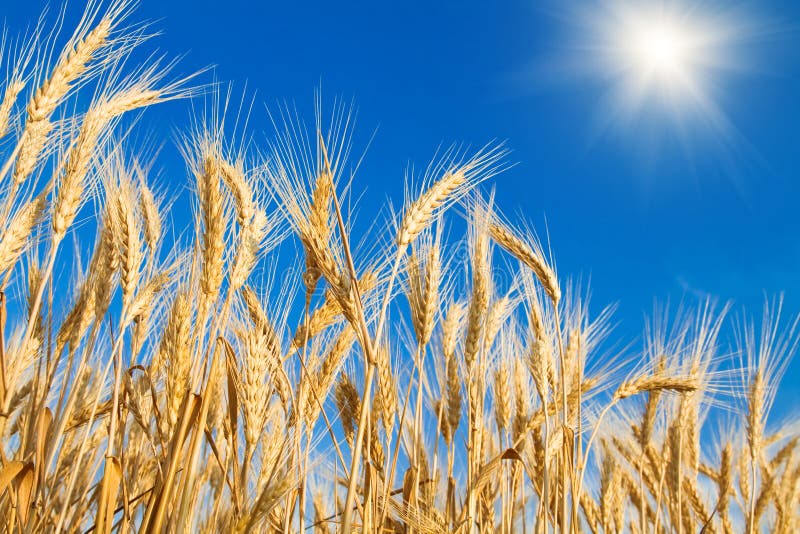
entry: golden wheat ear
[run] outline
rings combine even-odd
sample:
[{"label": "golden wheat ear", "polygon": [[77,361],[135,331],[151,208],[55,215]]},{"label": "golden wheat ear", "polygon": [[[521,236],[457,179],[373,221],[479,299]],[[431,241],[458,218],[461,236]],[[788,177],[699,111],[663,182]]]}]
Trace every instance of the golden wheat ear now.
[{"label": "golden wheat ear", "polygon": [[[507,151],[501,146],[488,145],[466,160],[459,158],[455,148],[446,151],[440,161],[431,163],[422,182],[431,183],[415,200],[409,202],[398,228],[396,242],[401,248],[409,244],[436,218],[439,213],[453,203],[457,202],[479,183],[505,170],[503,160]],[[434,178],[437,172],[443,173],[440,177]]]},{"label": "golden wheat ear", "polygon": [[49,74],[36,73],[40,81],[28,104],[25,124],[16,149],[16,160],[12,180],[18,185],[25,181],[35,168],[54,125],[50,118],[58,106],[76,89],[121,59],[139,40],[127,43],[114,35],[129,13],[132,2],[128,0],[118,0],[110,3],[107,9],[101,13],[99,3],[89,3],[79,25],[62,50]]}]

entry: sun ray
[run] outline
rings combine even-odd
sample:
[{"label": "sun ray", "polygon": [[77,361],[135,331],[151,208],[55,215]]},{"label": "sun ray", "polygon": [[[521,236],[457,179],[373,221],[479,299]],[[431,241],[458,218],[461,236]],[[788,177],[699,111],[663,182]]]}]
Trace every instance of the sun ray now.
[{"label": "sun ray", "polygon": [[573,44],[577,59],[576,70],[607,86],[607,96],[599,107],[604,115],[602,122],[627,124],[643,119],[658,118],[658,128],[664,128],[666,122],[673,121],[683,127],[690,121],[721,134],[727,134],[728,123],[720,104],[720,80],[725,74],[743,67],[739,51],[752,29],[750,24],[733,10],[677,0],[668,2],[658,1],[602,0],[574,10],[570,16],[573,31],[568,38]]}]

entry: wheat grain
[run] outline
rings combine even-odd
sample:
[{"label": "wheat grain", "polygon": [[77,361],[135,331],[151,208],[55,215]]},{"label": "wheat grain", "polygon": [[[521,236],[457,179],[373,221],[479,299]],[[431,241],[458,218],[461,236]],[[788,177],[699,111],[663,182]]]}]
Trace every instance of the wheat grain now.
[{"label": "wheat grain", "polygon": [[0,101],[0,138],[4,137],[8,132],[10,128],[11,116],[13,107],[20,92],[24,89],[25,85],[24,80],[18,79],[12,79],[7,83],[2,101]]},{"label": "wheat grain", "polygon": [[[490,274],[488,234],[478,226],[473,241],[472,264],[472,293],[469,308],[464,349],[464,356],[468,371],[471,372],[474,366],[476,358],[480,355],[485,328],[485,318],[491,291],[489,278]],[[476,224],[482,224],[478,220]]]},{"label": "wheat grain", "polygon": [[216,160],[210,156],[205,156],[202,170],[197,176],[199,196],[201,205],[203,229],[202,238],[202,268],[200,282],[203,297],[201,301],[201,309],[204,314],[216,298],[222,282],[223,274],[223,257],[225,245],[224,234],[227,224],[223,200],[220,189],[219,172]]},{"label": "wheat grain", "polygon": [[168,425],[164,430],[165,434],[169,435],[177,423],[180,407],[189,388],[189,377],[192,363],[190,352],[191,328],[192,313],[190,296],[185,290],[181,290],[175,296],[161,340],[159,348],[160,359],[164,362],[166,379],[166,404],[165,409]]},{"label": "wheat grain", "polygon": [[396,242],[399,247],[407,246],[428,224],[434,217],[436,210],[442,206],[450,196],[457,192],[458,188],[463,186],[467,181],[467,168],[459,168],[448,172],[415,200],[406,211],[398,230]]},{"label": "wheat grain", "polygon": [[494,399],[495,417],[498,429],[501,431],[507,429],[509,423],[511,407],[510,373],[506,362],[501,362],[494,374]]},{"label": "wheat grain", "polygon": [[494,221],[489,224],[489,232],[492,238],[502,247],[532,270],[542,285],[545,291],[552,301],[557,303],[561,297],[561,291],[554,271],[534,249],[519,237],[508,227],[498,222]]},{"label": "wheat grain", "polygon": [[397,410],[397,396],[389,351],[385,346],[378,350],[377,364],[378,376],[378,386],[376,394],[376,401],[380,409],[378,411],[381,415],[384,427],[390,434],[393,427]]},{"label": "wheat grain", "polygon": [[2,241],[0,241],[0,274],[13,267],[29,242],[30,237],[41,218],[46,204],[46,198],[41,195],[26,203],[21,209],[19,209],[3,232]]},{"label": "wheat grain", "polygon": [[680,377],[660,375],[644,375],[635,379],[622,383],[614,394],[614,398],[618,400],[624,399],[642,392],[665,391],[672,391],[681,393],[685,393],[697,391],[700,387],[700,383],[696,377]]},{"label": "wheat grain", "polygon": [[348,442],[353,446],[354,432],[357,420],[357,415],[360,411],[361,401],[358,391],[352,382],[346,374],[342,373],[339,380],[336,384],[335,394],[334,396],[344,431],[345,436]]},{"label": "wheat grain", "polygon": [[159,206],[152,191],[142,177],[139,183],[139,192],[140,208],[144,222],[143,227],[145,240],[151,253],[156,253],[162,232],[162,223]]},{"label": "wheat grain", "polygon": [[49,77],[36,91],[28,106],[26,124],[19,145],[13,177],[15,183],[22,183],[29,176],[36,166],[49,134],[53,127],[49,117],[71,88],[86,70],[88,64],[101,48],[107,45],[107,39],[113,27],[114,20],[110,15],[100,21],[97,26],[78,41],[69,43]]}]

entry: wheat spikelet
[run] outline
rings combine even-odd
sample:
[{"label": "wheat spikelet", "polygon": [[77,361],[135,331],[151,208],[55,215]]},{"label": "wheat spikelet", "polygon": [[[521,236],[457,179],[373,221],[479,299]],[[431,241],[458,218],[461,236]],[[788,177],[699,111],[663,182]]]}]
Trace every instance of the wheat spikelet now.
[{"label": "wheat spikelet", "polygon": [[501,362],[494,374],[494,398],[495,418],[499,432],[508,428],[511,409],[510,373],[506,362]]},{"label": "wheat spikelet", "polygon": [[[333,177],[327,169],[323,169],[318,173],[316,182],[312,192],[308,218],[309,229],[304,233],[309,234],[315,231],[322,242],[327,242],[331,235],[331,204],[333,196]],[[312,247],[306,247],[306,270],[304,274],[304,281],[306,288],[306,298],[310,299],[322,275],[322,271],[318,263],[318,259]]]},{"label": "wheat spikelet", "polygon": [[142,175],[140,175],[139,188],[140,209],[142,214],[144,224],[143,225],[145,241],[150,251],[153,253],[157,250],[162,231],[162,224],[159,206],[152,191],[147,184]]},{"label": "wheat spikelet", "polygon": [[326,391],[336,374],[353,343],[355,340],[355,332],[351,326],[347,325],[337,337],[335,342],[328,355],[323,362],[319,379],[322,391]]},{"label": "wheat spikelet", "polygon": [[252,189],[245,176],[243,169],[239,165],[234,166],[223,158],[217,156],[216,163],[218,165],[221,178],[232,194],[237,215],[237,221],[240,227],[244,228],[248,225],[250,220],[255,214],[255,204]]},{"label": "wheat spikelet", "polygon": [[[530,283],[526,282],[526,286],[530,285],[530,289],[528,289],[528,295],[529,311],[528,316],[530,326],[534,339],[542,342],[547,339],[547,334],[544,323],[541,306],[536,290],[532,286],[532,280]],[[531,279],[527,277],[522,280]]]},{"label": "wheat spikelet", "polygon": [[[306,339],[310,340],[335,323],[342,314],[342,309],[339,298],[332,290],[326,291],[325,299],[322,305],[312,313],[308,321],[303,323],[296,331],[293,340],[295,347],[301,348],[306,344]],[[358,285],[362,298],[364,298],[377,287],[378,279],[375,271],[368,271],[358,280]],[[351,309],[349,313],[353,314],[355,311],[352,307],[356,301],[350,300],[345,296],[345,301]]]},{"label": "wheat spikelet", "polygon": [[35,227],[41,219],[46,203],[45,195],[40,195],[27,203],[19,209],[3,232],[2,241],[0,241],[0,273],[4,272],[14,266],[24,250]]},{"label": "wheat spikelet", "polygon": [[800,464],[796,464],[793,470],[787,470],[782,479],[781,489],[776,491],[776,497],[774,501],[778,517],[775,528],[776,532],[795,532],[800,521],[796,512],[798,503],[800,499],[800,489],[797,488],[800,481]]},{"label": "wheat spikelet", "polygon": [[[490,285],[490,272],[488,235],[485,230],[478,227],[473,239],[472,266],[472,292],[467,321],[467,327],[464,348],[464,356],[468,371],[472,371],[476,358],[480,355],[485,328],[485,322],[491,290]],[[475,222],[480,225],[480,220]]]},{"label": "wheat spikelet", "polygon": [[462,303],[455,302],[450,305],[445,316],[442,326],[442,351],[447,360],[454,355],[456,350],[456,346],[460,332],[465,311],[465,307]]},{"label": "wheat spikelet", "polygon": [[[531,419],[531,413],[529,383],[526,379],[522,365],[518,360],[514,360],[513,380],[514,390],[514,415],[512,423],[512,433],[514,442],[518,442],[530,426]],[[524,450],[525,446],[525,442],[521,441],[517,448]]]},{"label": "wheat spikelet", "polygon": [[271,358],[269,344],[262,331],[258,329],[251,329],[245,335],[245,348],[244,361],[242,366],[239,396],[242,402],[245,424],[245,439],[248,445],[252,446],[256,443],[265,425],[268,406],[269,395],[266,382],[267,372],[269,367],[268,360]]},{"label": "wheat spikelet", "polygon": [[247,286],[243,286],[241,292],[242,296],[251,321],[256,326],[260,328],[270,328],[269,320],[260,302],[258,297],[251,287]]},{"label": "wheat spikelet", "polygon": [[155,274],[143,284],[138,289],[135,296],[131,301],[128,313],[130,319],[140,321],[149,315],[153,305],[158,300],[158,295],[169,283],[171,276],[168,268]]},{"label": "wheat spikelet", "polygon": [[67,155],[63,174],[55,201],[52,225],[55,236],[60,239],[74,220],[83,195],[86,174],[98,143],[104,131],[112,120],[126,112],[159,102],[162,92],[134,85],[129,89],[93,106],[86,114],[78,134]]},{"label": "wheat spikelet", "polygon": [[436,181],[413,202],[409,205],[398,228],[396,243],[398,247],[403,248],[412,242],[430,223],[443,206],[467,193],[470,188],[482,180],[499,171],[493,167],[505,153],[503,150],[489,148],[478,153],[465,163],[458,165],[450,165],[441,178]]},{"label": "wheat spikelet", "polygon": [[78,298],[62,324],[56,338],[56,350],[59,354],[68,343],[74,349],[90,324],[95,318],[103,316],[108,308],[113,290],[112,278],[117,268],[117,252],[114,234],[112,228],[113,220],[107,210],[100,228],[100,234],[89,265],[88,273],[80,290]]},{"label": "wheat spikelet", "polygon": [[421,334],[420,341],[424,344],[428,343],[432,334],[434,323],[434,318],[439,305],[439,282],[441,275],[441,268],[440,251],[438,243],[433,243],[430,248],[425,266],[424,293],[422,293],[421,320]]},{"label": "wheat spikelet", "polygon": [[764,429],[763,423],[764,406],[763,402],[765,393],[764,377],[760,369],[753,373],[748,393],[747,402],[747,407],[746,432],[751,461],[755,463],[761,461],[762,446]]},{"label": "wheat spikelet", "polygon": [[98,314],[104,314],[109,307],[114,287],[112,279],[119,268],[119,256],[116,244],[115,233],[113,228],[114,218],[107,210],[102,223],[97,247],[98,249],[93,259],[97,258],[96,267],[91,267],[90,272],[95,273],[95,279],[92,285],[93,292],[94,308]]},{"label": "wheat spikelet", "polygon": [[11,120],[11,114],[18,95],[24,89],[25,85],[24,80],[18,79],[12,79],[7,83],[3,98],[0,102],[0,139],[8,133]]},{"label": "wheat spikelet", "polygon": [[353,446],[354,433],[361,404],[361,400],[358,391],[355,386],[347,375],[342,373],[339,380],[336,385],[334,398],[338,409],[346,440]]},{"label": "wheat spikelet", "polygon": [[615,472],[615,481],[616,491],[614,492],[612,501],[613,519],[615,530],[619,532],[624,531],[625,527],[625,518],[628,495],[623,486],[624,485],[622,468]]},{"label": "wheat spikelet", "polygon": [[552,372],[552,366],[553,352],[551,344],[548,340],[540,339],[534,339],[531,343],[529,351],[529,357],[527,363],[529,372],[533,380],[536,391],[540,399],[544,402],[548,396],[548,389],[549,377]]},{"label": "wheat spikelet", "polygon": [[75,217],[84,192],[84,178],[98,138],[102,130],[102,123],[94,112],[90,111],[86,116],[82,127],[75,142],[72,147],[68,156],[64,175],[61,180],[54,205],[54,213],[52,219],[52,225],[54,234],[57,239],[62,239],[67,229],[72,223]]},{"label": "wheat spikelet", "polygon": [[92,296],[93,285],[94,281],[90,270],[90,274],[86,279],[79,290],[77,298],[72,308],[62,323],[56,336],[56,351],[59,355],[68,343],[72,350],[76,349],[79,342],[88,328],[90,324],[97,316],[96,303]]},{"label": "wheat spikelet", "polygon": [[235,260],[231,269],[230,279],[230,283],[232,290],[237,290],[243,286],[251,272],[256,262],[258,253],[266,236],[270,225],[265,212],[259,209],[246,225],[242,228],[238,247]]},{"label": "wheat spikelet", "polygon": [[619,493],[619,488],[615,486],[618,479],[617,472],[617,465],[609,451],[604,447],[601,470],[600,483],[600,514],[603,530],[605,532],[612,532],[613,519],[615,499],[615,493]]},{"label": "wheat spikelet", "polygon": [[418,345],[421,345],[420,339],[422,334],[424,318],[422,309],[423,305],[424,280],[421,280],[420,275],[422,264],[415,250],[413,250],[409,255],[406,267],[408,286],[407,297],[411,314],[412,326],[418,341]]},{"label": "wheat spikelet", "polygon": [[174,298],[159,347],[160,358],[164,363],[166,403],[165,408],[166,419],[168,426],[163,430],[168,435],[177,422],[179,410],[189,386],[189,377],[192,365],[190,351],[192,310],[191,306],[192,301],[187,291],[181,289]]},{"label": "wheat spikelet", "polygon": [[332,288],[338,288],[343,286],[342,273],[332,249],[330,239],[317,228],[304,223],[300,228],[300,239],[306,252],[306,265],[307,271],[318,277],[315,273],[321,273]]},{"label": "wheat spikelet", "polygon": [[666,459],[666,487],[671,497],[670,503],[671,507],[670,513],[673,521],[677,524],[681,523],[682,519],[684,503],[682,496],[683,465],[681,459],[682,445],[681,425],[679,419],[672,422],[668,430],[667,440],[665,444],[667,451],[665,455]]},{"label": "wheat spikelet", "polygon": [[[252,354],[260,362],[255,376],[261,376],[263,385],[265,375],[262,369],[269,373],[270,380],[282,403],[285,407],[291,394],[291,386],[282,362],[280,337],[264,311],[254,291],[249,286],[244,286],[241,292],[251,320],[255,328],[245,338],[245,342],[248,349],[248,355]],[[241,373],[247,377],[247,372]],[[266,407],[266,402],[262,404]]]},{"label": "wheat spikelet", "polygon": [[[257,528],[258,523],[264,518],[274,516],[274,512],[279,502],[292,488],[296,486],[296,481],[291,472],[280,472],[275,474],[268,483],[264,486],[252,507],[237,523],[234,532],[237,534],[261,530],[267,527]],[[268,522],[272,523],[272,519]]]},{"label": "wheat spikelet", "polygon": [[369,454],[373,464],[378,471],[383,471],[383,465],[385,461],[385,452],[378,433],[378,418],[384,416],[379,416],[381,410],[377,404],[379,401],[377,396],[373,398],[373,404],[370,416],[371,418],[369,435],[365,436],[365,440],[369,439],[369,443],[364,445],[369,447]]},{"label": "wheat spikelet", "polygon": [[690,376],[684,377],[677,377],[665,375],[644,375],[621,384],[614,395],[614,399],[621,400],[646,391],[650,392],[655,391],[672,391],[680,393],[685,393],[697,391],[701,386],[699,380],[695,377]]},{"label": "wheat spikelet", "polygon": [[308,320],[300,325],[295,332],[293,339],[293,345],[300,350],[304,347],[307,341],[311,341],[314,337],[329,327],[337,322],[341,315],[341,310],[338,303],[334,297],[330,294],[330,298],[326,298],[322,305],[312,313]]},{"label": "wheat spikelet", "polygon": [[112,27],[113,19],[108,15],[100,21],[94,29],[87,33],[85,37],[64,51],[58,63],[54,68],[49,79],[38,88],[28,108],[29,119],[39,120],[49,115],[70,88],[70,84],[77,80],[86,69],[87,65],[98,50],[105,46]]},{"label": "wheat spikelet", "polygon": [[[639,475],[640,475],[645,487],[650,493],[655,494],[659,491],[659,481],[657,472],[661,472],[662,459],[660,455],[655,449],[652,444],[648,444],[647,448],[644,452],[635,450],[632,446],[633,440],[627,440],[624,441],[617,436],[611,436],[611,442],[616,449],[618,455],[625,460],[632,466],[638,466],[640,469]],[[642,456],[646,456],[649,462],[642,462]],[[640,506],[642,503],[636,503]]]},{"label": "wheat spikelet", "polygon": [[223,257],[225,246],[224,234],[227,224],[223,199],[220,188],[219,169],[215,158],[208,156],[204,158],[202,171],[197,175],[198,186],[202,215],[203,230],[202,235],[202,262],[200,284],[202,293],[201,308],[203,314],[217,297],[223,278]]},{"label": "wheat spikelet", "polygon": [[751,494],[751,489],[755,481],[751,480],[750,459],[750,454],[744,454],[743,450],[741,453],[737,455],[738,462],[736,467],[738,472],[738,477],[737,477],[739,486],[740,494],[746,498]]},{"label": "wheat spikelet", "polygon": [[600,532],[601,511],[594,500],[585,493],[580,496],[580,505],[585,515],[587,521],[592,532],[596,533]]},{"label": "wheat spikelet", "polygon": [[115,218],[112,227],[115,233],[115,238],[120,265],[120,283],[123,295],[123,300],[126,306],[131,306],[140,277],[141,264],[143,257],[141,245],[141,220],[137,208],[136,197],[131,183],[123,176],[118,188],[114,192],[115,211],[113,213]]},{"label": "wheat spikelet", "polygon": [[406,211],[399,228],[396,240],[398,247],[407,246],[427,225],[432,219],[437,209],[441,207],[447,200],[454,193],[467,182],[467,176],[468,166],[449,171],[413,202]]},{"label": "wheat spikelet", "polygon": [[388,433],[392,431],[397,410],[397,395],[395,387],[395,382],[392,373],[391,359],[389,351],[386,347],[382,347],[377,352],[378,389],[377,390],[376,399],[384,426]]},{"label": "wheat spikelet", "polygon": [[[655,422],[661,391],[658,389],[648,391],[648,394],[643,413],[638,436],[640,446],[643,448],[651,441],[652,433],[655,426]],[[662,374],[666,372],[666,358],[660,357],[656,367],[656,374]]]},{"label": "wheat spikelet", "polygon": [[706,524],[710,519],[708,510],[698,490],[696,483],[692,481],[688,476],[683,479],[683,492],[686,496],[688,503],[698,517],[699,524]]},{"label": "wheat spikelet", "polygon": [[462,411],[462,402],[461,383],[458,372],[457,363],[454,352],[452,352],[447,355],[446,364],[447,385],[446,392],[446,397],[447,401],[446,406],[447,410],[446,415],[448,433],[445,437],[447,442],[451,442],[460,422]]},{"label": "wheat spikelet", "polygon": [[506,296],[504,296],[494,302],[489,309],[486,318],[486,330],[484,340],[484,351],[488,353],[503,324],[511,307],[511,300]]},{"label": "wheat spikelet", "polygon": [[348,273],[342,273],[337,281],[336,285],[331,285],[330,291],[338,302],[342,314],[346,321],[352,325],[358,330],[360,318],[356,302],[356,292],[353,280]]},{"label": "wheat spikelet", "polygon": [[561,291],[554,271],[534,249],[519,237],[508,227],[496,221],[492,221],[489,227],[490,236],[503,248],[531,269],[537,277],[547,294],[553,302],[558,302],[561,297]]},{"label": "wheat spikelet", "polygon": [[[356,295],[355,288],[348,274],[342,274],[339,279],[339,284],[331,286],[331,293],[338,302],[341,313],[347,321],[355,327],[358,333],[359,318],[358,309],[356,302]],[[362,276],[368,288],[373,287],[377,284],[377,275],[373,271],[369,271]],[[363,300],[364,293],[359,284],[359,293]]]},{"label": "wheat spikelet", "polygon": [[768,507],[770,502],[774,500],[777,494],[776,480],[775,476],[766,475],[763,480],[753,507],[753,512],[746,517],[746,532],[754,531],[759,529],[762,518]]},{"label": "wheat spikelet", "polygon": [[327,168],[319,171],[312,194],[309,215],[309,223],[323,236],[327,238],[331,233],[331,205],[333,197],[333,187],[334,189],[333,176]]},{"label": "wheat spikelet", "polygon": [[314,534],[332,534],[328,523],[327,515],[324,511],[321,492],[315,492],[312,499],[312,503],[314,514]]},{"label": "wheat spikelet", "polygon": [[767,469],[768,471],[773,473],[781,468],[784,462],[788,464],[794,456],[795,450],[800,440],[800,436],[795,436],[787,441],[770,460]]},{"label": "wheat spikelet", "polygon": [[699,396],[693,392],[687,392],[682,395],[681,406],[684,440],[683,438],[684,448],[683,457],[685,462],[690,468],[690,472],[697,471],[700,458],[699,443],[700,438],[698,432]]},{"label": "wheat spikelet", "polygon": [[30,175],[37,163],[53,125],[50,121],[49,117],[71,88],[86,70],[88,64],[101,48],[105,46],[114,23],[113,16],[107,16],[99,22],[97,26],[76,43],[70,43],[62,54],[51,75],[36,91],[28,106],[26,124],[19,145],[19,150],[13,176],[15,183],[20,184]]},{"label": "wheat spikelet", "polygon": [[330,389],[333,385],[335,379],[355,340],[355,331],[348,323],[337,337],[333,345],[326,356],[323,360],[319,372],[315,377],[315,394],[319,402],[312,401],[305,411],[305,420],[307,425],[312,426],[317,419],[321,410],[320,403],[324,402]]},{"label": "wheat spikelet", "polygon": [[624,470],[620,470],[620,475],[625,492],[628,494],[630,501],[636,508],[640,516],[644,515],[646,523],[648,521],[652,522],[655,517],[655,513],[646,498],[640,490],[639,484],[633,479],[630,473]]},{"label": "wheat spikelet", "polygon": [[720,462],[718,480],[718,500],[717,509],[724,532],[729,532],[732,530],[729,517],[729,497],[733,489],[733,477],[732,450],[731,443],[728,441],[722,449],[720,456]]}]

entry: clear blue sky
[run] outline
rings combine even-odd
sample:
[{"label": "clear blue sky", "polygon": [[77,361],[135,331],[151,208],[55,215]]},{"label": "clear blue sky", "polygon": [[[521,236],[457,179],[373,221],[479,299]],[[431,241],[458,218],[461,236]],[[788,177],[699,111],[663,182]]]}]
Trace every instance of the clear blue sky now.
[{"label": "clear blue sky", "polygon": [[[367,188],[361,212],[372,214],[371,205],[389,196],[397,202],[402,198],[403,172],[409,162],[424,165],[439,144],[460,141],[479,146],[494,138],[506,140],[518,165],[497,179],[497,202],[507,214],[523,213],[543,234],[545,218],[560,274],[590,278],[595,308],[619,301],[617,335],[625,340],[635,337],[654,302],[709,294],[734,301],[759,316],[765,295],[786,292],[786,312],[800,313],[800,225],[797,212],[800,196],[800,2],[774,0],[745,4],[739,20],[764,22],[755,32],[731,50],[732,67],[709,78],[712,99],[732,125],[724,133],[704,127],[701,120],[684,117],[682,134],[662,111],[643,106],[638,120],[597,131],[595,118],[606,117],[605,80],[560,67],[566,56],[593,64],[592,51],[576,52],[581,38],[569,11],[557,10],[558,2],[294,2],[143,0],[133,19],[155,20],[163,34],[154,43],[170,55],[186,54],[178,70],[186,73],[213,63],[217,80],[232,80],[258,92],[257,101],[271,104],[287,98],[311,114],[314,90],[321,84],[324,96],[353,98],[358,108],[357,148],[378,128],[357,183]],[[190,112],[184,103],[162,107],[155,121],[146,121],[156,138],[168,138]],[[36,19],[43,2],[4,1],[3,16],[12,33]],[[800,363],[794,362],[784,383],[787,398],[800,398]],[[698,10],[710,21],[723,3],[705,1]],[[266,115],[259,103],[254,112],[253,129],[267,129]],[[164,173],[181,177],[182,165]],[[70,12],[79,13],[82,2],[73,1]]]}]

